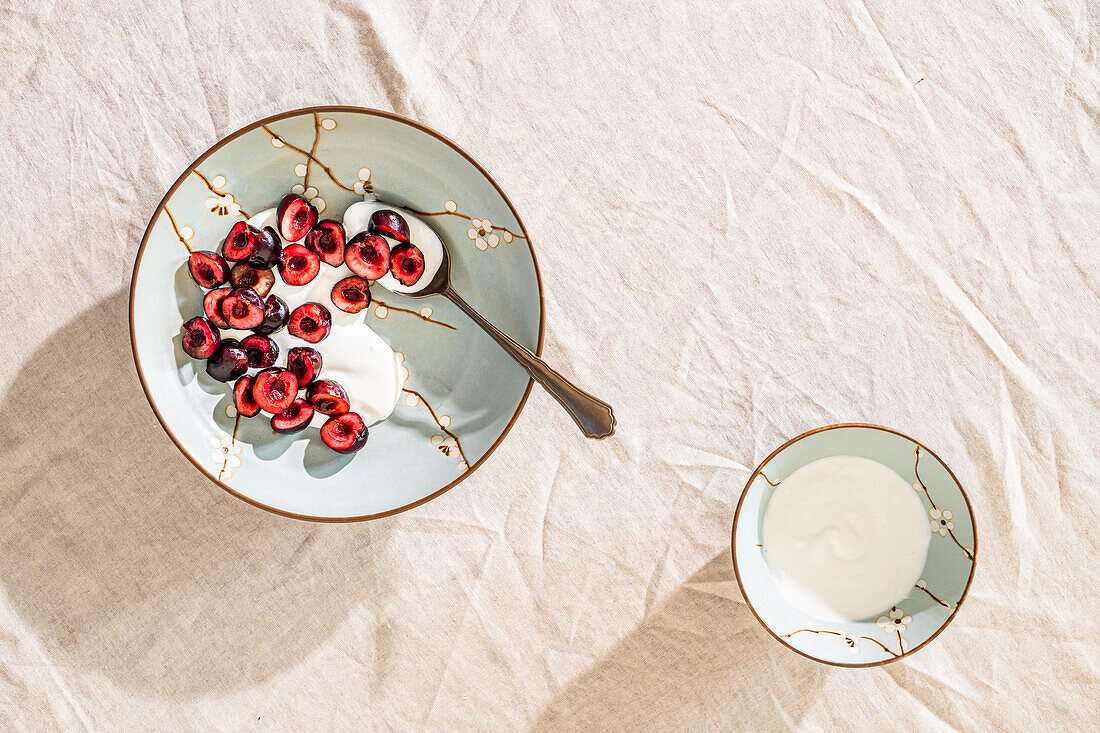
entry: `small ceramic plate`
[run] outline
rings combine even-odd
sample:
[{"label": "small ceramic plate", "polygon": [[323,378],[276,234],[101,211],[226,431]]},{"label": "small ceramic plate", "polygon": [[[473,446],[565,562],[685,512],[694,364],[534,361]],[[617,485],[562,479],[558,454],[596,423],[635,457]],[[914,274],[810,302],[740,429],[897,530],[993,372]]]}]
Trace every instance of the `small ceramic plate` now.
[{"label": "small ceramic plate", "polygon": [[322,217],[340,219],[345,208],[371,191],[382,200],[417,212],[440,234],[451,254],[452,279],[457,290],[484,315],[536,354],[542,352],[543,304],[539,272],[527,232],[507,197],[484,169],[454,143],[422,125],[387,112],[351,107],[317,107],[283,113],[248,125],[215,144],[184,171],[154,211],[136,258],[130,292],[130,332],[136,366],[149,402],[169,437],[204,474],[233,494],[260,507],[299,518],[334,521],[372,519],[409,509],[450,489],[479,466],[500,443],[522,410],[532,383],[525,372],[459,310],[440,297],[414,301],[376,287],[364,320],[402,356],[409,379],[394,415],[371,429],[367,446],[351,457],[334,453],[321,442],[315,427],[291,436],[274,436],[265,417],[237,417],[227,386],[208,378],[201,364],[183,353],[178,335],[181,322],[202,313],[200,288],[189,278],[186,263],[189,250],[216,250],[233,222],[274,206],[290,190],[310,198]]},{"label": "small ceramic plate", "polygon": [[[740,591],[755,616],[776,639],[793,650],[818,662],[847,667],[875,666],[900,659],[920,649],[938,635],[957,613],[973,578],[977,546],[974,518],[969,500],[955,476],[937,455],[914,439],[884,427],[861,424],[839,424],[820,428],[791,439],[766,458],[750,475],[735,512],[732,536],[733,563]],[[764,513],[774,488],[794,471],[815,460],[836,455],[855,455],[883,463],[911,483],[927,512],[931,539],[923,575],[903,602],[873,618],[845,623],[819,621],[787,603],[780,595],[764,557],[760,539]]]}]

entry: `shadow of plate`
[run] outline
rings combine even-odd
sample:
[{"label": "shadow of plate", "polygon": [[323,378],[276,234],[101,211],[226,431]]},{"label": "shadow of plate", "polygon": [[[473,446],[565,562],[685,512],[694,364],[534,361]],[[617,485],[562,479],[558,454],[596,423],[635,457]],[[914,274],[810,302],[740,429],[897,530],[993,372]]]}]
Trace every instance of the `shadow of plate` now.
[{"label": "shadow of plate", "polygon": [[242,688],[298,664],[327,639],[371,589],[378,539],[389,537],[392,525],[322,526],[279,517],[247,506],[209,482],[174,447],[157,424],[135,376],[127,331],[127,294],[119,291],[91,308],[49,337],[26,361],[0,402],[0,459],[5,475],[0,484],[0,584],[20,615],[39,630],[51,655],[66,654],[75,668],[97,670],[127,686],[201,695],[205,690]]},{"label": "shadow of plate", "polygon": [[773,730],[794,728],[811,705],[829,672],[824,666],[801,657],[773,641],[744,604],[735,581],[729,550],[710,560],[603,657],[564,689],[544,710],[533,727],[537,731],[576,730],[624,731],[647,730]]}]

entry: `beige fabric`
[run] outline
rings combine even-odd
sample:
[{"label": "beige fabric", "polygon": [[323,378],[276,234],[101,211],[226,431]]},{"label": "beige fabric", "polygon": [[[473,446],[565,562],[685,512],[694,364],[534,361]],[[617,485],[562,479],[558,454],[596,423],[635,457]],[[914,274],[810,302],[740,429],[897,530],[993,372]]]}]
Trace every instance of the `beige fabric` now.
[{"label": "beige fabric", "polygon": [[[1094,2],[1023,3],[1000,9],[984,3],[787,2],[609,3],[327,3],[7,3],[1,11],[0,224],[0,719],[25,729],[695,729],[1094,729],[1100,717],[1097,449],[1100,426],[1100,7]],[[609,443],[587,443],[552,400],[536,390],[509,438],[486,465],[457,489],[416,511],[367,525],[319,526],[273,516],[239,502],[203,478],[168,442],[145,403],[128,354],[126,286],[146,219],[178,172],[219,137],[260,116],[316,103],[372,105],[415,117],[456,140],[492,172],[522,214],[536,246],[546,287],[547,358],[616,406],[620,431]],[[860,672],[821,667],[778,646],[751,617],[733,581],[728,539],[734,503],[752,466],[790,435],[845,419],[885,423],[925,441],[953,467],[974,501],[980,537],[977,579],[956,621],[933,645],[900,663]]]}]

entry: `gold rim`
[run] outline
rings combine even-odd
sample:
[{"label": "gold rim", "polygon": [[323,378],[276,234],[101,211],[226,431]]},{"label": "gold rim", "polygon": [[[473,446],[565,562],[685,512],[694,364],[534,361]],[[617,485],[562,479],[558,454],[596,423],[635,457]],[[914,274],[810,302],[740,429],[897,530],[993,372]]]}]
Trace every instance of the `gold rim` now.
[{"label": "gold rim", "polygon": [[324,112],[339,112],[361,114],[389,119],[409,126],[431,135],[456,151],[472,164],[492,185],[505,202],[522,231],[530,253],[536,276],[539,298],[539,320],[538,339],[535,353],[540,356],[543,347],[545,324],[545,304],[540,270],[530,236],[513,204],[494,178],[466,151],[444,135],[416,121],[392,112],[355,106],[313,106],[280,113],[251,123],[222,138],[193,161],[172,185],[158,204],[149,221],[136,256],[131,279],[129,302],[129,329],[132,353],[142,388],[151,408],[164,431],[184,456],[205,476],[232,495],[252,505],[279,515],[301,520],[332,523],[365,521],[382,518],[407,511],[438,497],[463,481],[488,459],[508,434],[525,406],[533,385],[533,380],[528,379],[528,384],[512,417],[496,440],[481,457],[457,478],[431,494],[409,504],[380,513],[347,517],[326,517],[298,514],[266,505],[233,489],[204,467],[200,461],[186,450],[169,427],[153,399],[147,386],[137,350],[134,326],[134,298],[137,275],[146,246],[154,225],[167,202],[186,178],[213,153],[240,136],[264,125],[300,115]]},{"label": "gold rim", "polygon": [[[838,423],[817,428],[803,433],[786,441],[760,462],[748,479],[736,507],[731,536],[731,551],[736,580],[743,598],[751,613],[770,635],[787,648],[806,658],[832,666],[854,668],[875,667],[895,662],[915,653],[935,639],[950,623],[958,612],[966,598],[975,574],[978,552],[978,540],[976,522],[971,504],[964,488],[950,468],[936,453],[919,441],[897,430],[870,423]],[[788,447],[805,438],[818,433],[839,428],[865,428],[890,433],[906,439],[918,446],[943,466],[960,490],[970,518],[973,537],[973,555],[972,566],[965,587],[953,611],[935,632],[917,646],[894,657],[874,662],[860,663],[844,663],[816,657],[795,647],[771,629],[756,611],[747,593],[739,572],[736,544],[736,533],[743,503],[752,484],[758,475],[762,475],[762,469],[777,455]]]}]

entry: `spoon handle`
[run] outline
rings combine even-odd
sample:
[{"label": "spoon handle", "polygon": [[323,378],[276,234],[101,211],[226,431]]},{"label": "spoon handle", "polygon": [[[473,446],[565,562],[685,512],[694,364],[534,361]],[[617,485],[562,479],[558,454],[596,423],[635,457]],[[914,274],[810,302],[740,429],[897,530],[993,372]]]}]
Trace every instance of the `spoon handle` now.
[{"label": "spoon handle", "polygon": [[518,363],[555,399],[562,405],[578,425],[586,437],[598,439],[606,438],[613,434],[616,422],[611,406],[577,387],[566,379],[537,356],[496,327],[459,296],[453,288],[449,286],[441,293],[462,310],[490,336]]}]

